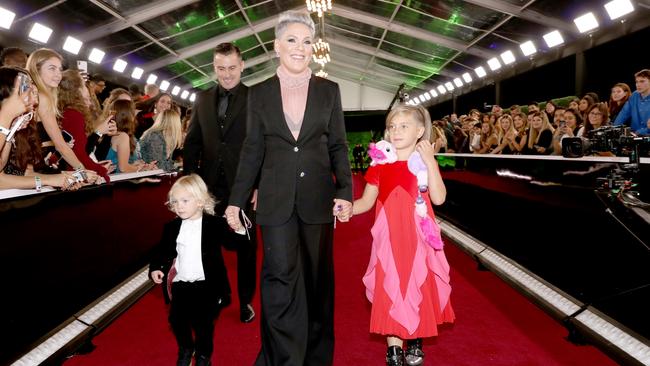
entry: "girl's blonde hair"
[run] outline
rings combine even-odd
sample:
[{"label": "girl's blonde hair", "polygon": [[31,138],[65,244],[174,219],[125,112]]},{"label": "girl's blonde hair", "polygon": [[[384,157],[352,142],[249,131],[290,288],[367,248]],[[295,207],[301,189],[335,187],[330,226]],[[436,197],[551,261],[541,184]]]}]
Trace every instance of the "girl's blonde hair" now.
[{"label": "girl's blonde hair", "polygon": [[[514,119],[511,115],[507,114],[505,114],[500,117],[499,117],[497,125],[497,140],[500,145],[503,141],[503,138],[509,134],[507,133],[515,133],[515,135],[518,131],[514,128]],[[510,122],[510,126],[508,130],[504,131],[502,126],[501,125],[501,124],[503,120],[507,120]]]},{"label": "girl's blonde hair", "polygon": [[58,88],[51,88],[45,84],[40,74],[40,71],[44,63],[51,58],[58,58],[62,63],[63,59],[62,56],[53,50],[45,48],[41,48],[31,53],[27,61],[26,67],[32,77],[32,79],[38,90],[39,98],[47,98],[50,103],[50,112],[54,114],[57,118],[61,116],[58,107]]},{"label": "girl's blonde hair", "polygon": [[200,204],[203,208],[203,212],[213,215],[215,214],[214,208],[216,204],[216,201],[214,197],[208,190],[207,186],[201,177],[195,173],[182,177],[175,181],[168,194],[168,200],[171,201],[173,193],[178,189],[184,189],[200,202]]},{"label": "girl's blonde hair", "polygon": [[[414,120],[424,128],[424,133],[418,140],[418,142],[425,140],[429,141],[431,136],[431,118],[429,113],[422,105],[410,105],[402,103],[395,105],[386,118],[386,128],[389,124],[396,116],[400,115],[407,114],[414,118]],[[388,128],[385,129],[384,139],[389,140],[390,136]]]},{"label": "girl's blonde hair", "polygon": [[528,136],[529,136],[528,144],[527,144],[530,149],[533,149],[535,144],[537,144],[542,132],[545,130],[550,130],[553,134],[554,130],[545,112],[540,112],[533,113],[533,118],[538,117],[542,119],[542,125],[539,131],[535,130],[531,124],[529,127],[529,132]]},{"label": "girl's blonde hair", "polygon": [[166,145],[166,157],[170,158],[174,150],[181,146],[182,140],[182,136],[180,115],[176,110],[171,109],[165,111],[157,116],[153,125],[142,134],[141,139],[142,139],[149,134],[156,131],[161,131]]}]

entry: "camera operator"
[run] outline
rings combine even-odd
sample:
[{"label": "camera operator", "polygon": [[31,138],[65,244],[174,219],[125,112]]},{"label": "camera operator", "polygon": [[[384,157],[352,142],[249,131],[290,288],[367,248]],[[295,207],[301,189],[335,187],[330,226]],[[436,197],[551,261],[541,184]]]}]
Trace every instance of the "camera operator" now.
[{"label": "camera operator", "polygon": [[602,127],[609,124],[609,111],[608,106],[604,103],[597,103],[592,105],[587,109],[585,113],[586,119],[584,126],[583,136],[588,136],[590,132],[594,130]]}]

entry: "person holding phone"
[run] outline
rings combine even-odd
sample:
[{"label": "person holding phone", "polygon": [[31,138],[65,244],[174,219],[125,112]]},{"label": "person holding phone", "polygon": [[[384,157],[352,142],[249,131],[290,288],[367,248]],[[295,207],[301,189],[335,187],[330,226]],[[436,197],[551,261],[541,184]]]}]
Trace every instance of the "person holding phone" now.
[{"label": "person holding phone", "polygon": [[[39,190],[44,186],[58,187],[66,190],[77,189],[85,183],[76,179],[71,171],[58,174],[38,174],[39,169],[43,164],[38,143],[38,133],[31,118],[18,119],[24,116],[30,117],[36,100],[30,76],[24,70],[12,67],[0,67],[0,189],[34,189]],[[12,125],[19,127],[12,137],[12,143],[6,143],[7,132]],[[24,92],[20,93],[22,80],[26,80],[29,86]]]},{"label": "person holding phone", "polygon": [[[71,141],[66,142],[63,134],[58,124],[57,119],[61,115],[57,105],[58,95],[58,87],[62,77],[62,57],[56,52],[50,49],[43,48],[37,50],[30,54],[27,63],[27,68],[32,77],[38,91],[38,106],[36,116],[37,122],[41,123],[44,130],[54,148],[69,165],[75,169],[83,169],[85,168],[81,161],[77,158],[69,144]],[[58,168],[58,159],[51,160],[54,168]]]}]

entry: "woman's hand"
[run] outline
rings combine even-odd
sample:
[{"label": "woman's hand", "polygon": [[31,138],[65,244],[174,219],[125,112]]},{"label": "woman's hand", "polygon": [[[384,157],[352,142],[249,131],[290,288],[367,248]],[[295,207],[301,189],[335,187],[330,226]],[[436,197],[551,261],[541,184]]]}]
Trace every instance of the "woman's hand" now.
[{"label": "woman's hand", "polygon": [[116,124],[114,120],[114,115],[111,114],[100,124],[97,127],[96,132],[103,135],[104,134],[111,136],[113,136],[117,131]]},{"label": "woman's hand", "polygon": [[[6,128],[10,127],[15,118],[27,112],[32,110],[32,103],[30,103],[31,87],[26,91],[20,94],[20,79],[17,77],[14,83],[14,88],[11,96],[3,101],[0,110],[0,125]],[[24,128],[26,124],[25,125],[20,128]]]},{"label": "woman's hand", "polygon": [[333,199],[334,203],[332,211],[334,216],[341,222],[348,222],[352,215],[352,203],[346,200],[340,199]]},{"label": "woman's hand", "polygon": [[158,270],[151,272],[151,278],[153,282],[157,284],[161,284],[164,277],[164,273],[162,271]]},{"label": "woman's hand", "polygon": [[229,226],[235,231],[239,231],[243,229],[243,226],[240,219],[239,218],[240,208],[236,206],[229,205],[226,209],[224,215],[227,221]]}]

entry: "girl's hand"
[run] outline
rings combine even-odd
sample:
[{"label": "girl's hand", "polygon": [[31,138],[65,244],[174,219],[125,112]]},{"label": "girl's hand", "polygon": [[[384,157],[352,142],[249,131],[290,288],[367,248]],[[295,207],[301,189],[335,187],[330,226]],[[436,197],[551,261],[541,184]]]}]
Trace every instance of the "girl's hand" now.
[{"label": "girl's hand", "polygon": [[113,121],[114,115],[111,114],[98,126],[96,132],[103,134],[111,135],[115,133],[116,131],[116,127],[114,119]]},{"label": "girl's hand", "polygon": [[164,273],[162,271],[158,270],[151,272],[151,278],[155,284],[161,284],[164,277]]},{"label": "girl's hand", "polygon": [[31,105],[30,100],[31,88],[23,93],[19,93],[20,85],[20,79],[17,77],[14,83],[14,88],[11,96],[3,101],[0,111],[2,117],[0,121],[4,127],[9,128],[15,118],[31,110],[30,105]]},{"label": "girl's hand", "polygon": [[346,200],[340,199],[334,199],[333,214],[339,221],[344,222],[348,222],[352,215],[352,203]]},{"label": "girl's hand", "polygon": [[434,157],[435,152],[432,145],[429,141],[423,140],[416,144],[416,151],[418,151],[423,161],[428,168],[436,164],[435,155]]}]

